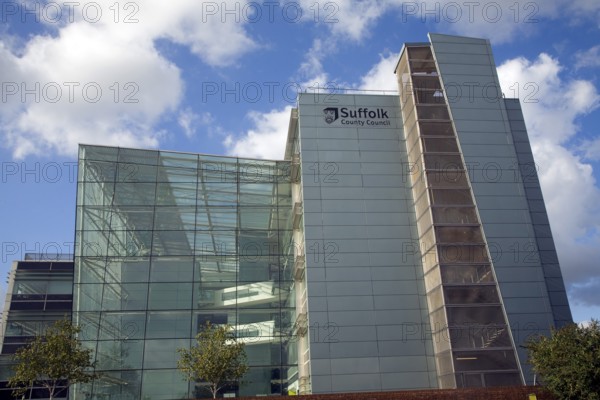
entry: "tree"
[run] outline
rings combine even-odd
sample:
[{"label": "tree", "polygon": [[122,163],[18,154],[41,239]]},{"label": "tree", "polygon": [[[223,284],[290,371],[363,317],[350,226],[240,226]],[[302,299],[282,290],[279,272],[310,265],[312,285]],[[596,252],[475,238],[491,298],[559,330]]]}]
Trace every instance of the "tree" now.
[{"label": "tree", "polygon": [[44,335],[39,335],[25,347],[21,348],[14,354],[13,359],[17,364],[14,368],[15,374],[9,380],[9,386],[14,388],[13,396],[22,396],[36,383],[47,389],[51,400],[55,398],[64,388],[76,383],[87,383],[97,378],[97,374],[88,370],[93,367],[92,359],[92,350],[83,348],[75,335],[82,330],[67,320],[59,320],[47,329]]},{"label": "tree", "polygon": [[536,372],[540,375],[545,386],[561,400],[600,400],[600,324],[597,320],[593,320],[586,327],[574,324],[566,326],[561,329],[552,331],[551,337],[542,336],[530,339],[525,346],[528,350],[529,360]]},{"label": "tree", "polygon": [[178,363],[178,368],[185,376],[188,381],[204,381],[209,384],[208,388],[215,399],[218,391],[232,381],[240,379],[248,369],[244,344],[235,340],[231,326],[212,326],[208,320],[203,330],[196,335],[197,344],[189,349],[183,348],[177,349],[180,356]]}]

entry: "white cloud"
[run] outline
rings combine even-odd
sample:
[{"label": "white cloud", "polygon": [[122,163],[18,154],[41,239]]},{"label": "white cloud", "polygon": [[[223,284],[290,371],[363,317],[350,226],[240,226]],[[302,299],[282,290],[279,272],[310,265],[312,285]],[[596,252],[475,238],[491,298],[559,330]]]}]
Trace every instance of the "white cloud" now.
[{"label": "white cloud", "polygon": [[[286,144],[287,132],[292,107],[288,106],[284,108],[272,110],[266,113],[252,112],[248,115],[255,127],[238,137],[228,134],[223,143],[229,155],[254,158],[283,159]],[[380,61],[374,65],[360,80],[359,89],[376,90],[397,90],[396,78],[393,72],[398,55],[393,53],[386,56],[381,56]],[[324,49],[321,42],[317,40],[313,44],[314,51],[309,53],[306,57],[307,61],[300,67],[300,73],[306,81],[301,87],[307,87],[318,83],[322,86],[327,80],[327,75],[318,59]],[[358,85],[346,85],[351,88]]]},{"label": "white cloud", "polygon": [[323,22],[327,23],[327,17],[338,22],[334,22],[330,24],[332,32],[336,35],[346,37],[354,41],[359,41],[369,36],[369,30],[374,23],[382,16],[388,7],[385,1],[377,0],[364,0],[360,1],[350,0],[339,0],[333,3],[336,7],[323,11],[330,12],[322,12],[322,18]]},{"label": "white cloud", "polygon": [[287,134],[292,106],[287,106],[280,110],[272,110],[267,113],[251,112],[248,116],[252,121],[254,127],[238,138],[228,135],[224,142],[227,149],[227,153],[234,156],[265,159],[283,159],[285,150]]},{"label": "white cloud", "polygon": [[316,2],[312,0],[300,0],[298,4],[303,11],[303,21],[307,23],[314,23],[323,25],[328,27],[335,37],[330,40],[341,38],[357,42],[369,36],[371,28],[376,22],[390,7],[392,2],[381,0],[338,0],[334,2]]},{"label": "white cloud", "polygon": [[[234,18],[224,19],[220,9],[215,15],[206,15],[204,4],[212,4],[220,8],[240,3],[232,0],[217,3],[183,0],[175,6],[164,2],[122,3],[102,0],[97,2],[82,1],[72,12],[75,22],[67,22],[69,13],[65,10],[61,24],[53,24],[42,18],[50,30],[55,29],[55,34],[33,36],[17,49],[12,41],[0,41],[0,78],[3,83],[2,92],[5,97],[0,112],[0,136],[4,145],[12,150],[14,158],[22,158],[30,154],[47,154],[75,155],[78,143],[100,144],[139,147],[156,147],[165,135],[154,127],[166,113],[175,112],[183,95],[184,84],[178,68],[159,53],[155,46],[156,39],[165,39],[187,46],[203,61],[214,66],[233,65],[243,54],[258,47],[244,31],[244,23],[237,23]],[[99,7],[102,17],[97,23],[91,23],[93,9]],[[138,19],[138,23],[124,23],[127,17]],[[90,4],[96,4],[86,12],[82,11]],[[35,92],[23,96],[25,89]],[[192,125],[188,125],[188,133],[192,133]],[[117,16],[115,8],[121,8]]]},{"label": "white cloud", "polygon": [[[535,84],[536,93],[528,92],[529,101],[522,101],[522,107],[538,171],[563,273],[575,301],[584,304],[600,304],[600,273],[592,262],[600,257],[600,233],[597,228],[600,224],[600,190],[594,177],[592,165],[585,162],[576,154],[577,150],[568,148],[565,144],[580,132],[577,120],[599,107],[600,95],[591,82],[582,80],[564,80],[560,75],[561,67],[558,61],[542,53],[536,60],[532,61],[522,58],[509,60],[498,67],[502,90],[508,95],[513,94],[517,84],[522,89],[526,83]],[[525,93],[521,93],[522,100]]]},{"label": "white cloud", "polygon": [[[431,0],[427,0],[425,7],[421,6],[417,15],[429,22],[437,22],[432,18],[437,15],[444,28],[458,34],[469,36],[487,38],[495,44],[512,41],[521,37],[540,32],[542,20],[564,21],[585,20],[597,21],[600,14],[600,4],[594,0],[549,0],[541,2],[534,2],[527,0],[485,0],[477,2],[442,2]],[[424,10],[436,10],[429,17]],[[457,3],[461,7],[456,7]]]},{"label": "white cloud", "polygon": [[[283,159],[289,122],[292,106],[288,106],[284,108],[272,110],[266,113],[252,112],[248,115],[255,127],[239,137],[229,134],[223,142],[227,150],[228,154],[242,157],[276,159]],[[395,76],[393,72],[398,55],[393,53],[381,57],[379,62],[373,65],[371,69],[360,80],[359,89],[376,90],[397,90]],[[321,41],[315,40],[311,49],[307,54],[305,62],[300,66],[299,73],[305,82],[300,85],[304,88],[318,84],[322,86],[328,82],[327,75],[319,59],[328,48]],[[358,85],[345,85],[350,88]]]},{"label": "white cloud", "polygon": [[298,85],[303,90],[317,90],[326,87],[331,84],[329,81],[329,76],[325,71],[321,60],[331,53],[335,51],[335,45],[333,41],[323,41],[319,39],[315,39],[312,44],[311,48],[306,53],[304,59],[298,71],[297,76]]},{"label": "white cloud", "polygon": [[575,68],[578,69],[588,67],[600,67],[600,45],[591,47],[589,50],[579,52],[575,54]]},{"label": "white cloud", "polygon": [[399,58],[399,53],[391,53],[386,56],[380,55],[380,61],[369,70],[366,75],[361,78],[360,82],[359,89],[366,90],[398,91],[398,85],[394,71]]},{"label": "white cloud", "polygon": [[[224,0],[219,2],[204,0],[178,0],[177,4],[152,0],[142,3],[134,2],[116,3],[111,0],[82,0],[72,7],[65,3],[54,3],[62,6],[62,21],[56,24],[51,17],[45,17],[46,12],[40,12],[37,20],[45,22],[46,26],[60,28],[75,24],[93,25],[102,31],[117,36],[120,40],[137,42],[160,39],[166,39],[188,47],[205,62],[211,65],[220,66],[232,64],[242,55],[257,48],[257,44],[249,37],[244,28],[248,21],[243,12],[243,8],[250,0]],[[68,22],[71,18],[75,22]]]},{"label": "white cloud", "polygon": [[[243,8],[249,0],[200,1],[194,0],[178,0],[176,4],[158,1],[153,1],[140,5],[139,17],[140,23],[132,27],[125,24],[118,24],[126,36],[141,29],[140,37],[166,38],[182,45],[189,46],[192,52],[197,55],[205,62],[211,65],[220,66],[230,65],[234,63],[243,55],[257,48],[258,44],[249,37],[244,27],[248,20],[243,12]],[[115,3],[111,0],[102,0],[107,9]],[[227,14],[228,10],[233,10],[233,14]]]},{"label": "white cloud", "polygon": [[178,123],[187,137],[191,138],[195,136],[199,126],[205,126],[210,124],[215,121],[212,116],[209,112],[204,112],[200,114],[196,113],[189,107],[185,109],[180,111],[178,118]]},{"label": "white cloud", "polygon": [[305,11],[304,22],[317,21],[322,24],[328,26],[335,39],[344,39],[355,42],[360,42],[369,37],[372,29],[380,18],[387,13],[394,13],[402,24],[425,23],[432,31],[443,32],[451,32],[462,35],[489,38],[495,43],[508,42],[524,35],[529,35],[539,31],[541,19],[562,20],[575,24],[589,20],[598,23],[600,14],[600,3],[596,0],[550,0],[542,2],[534,2],[527,0],[486,0],[475,2],[441,2],[437,0],[428,0],[417,2],[409,2],[401,0],[340,0],[330,3],[316,3],[311,0],[301,0],[300,3]]},{"label": "white cloud", "polygon": [[[4,85],[10,84],[16,94],[8,96],[0,115],[5,145],[12,149],[15,158],[21,158],[29,154],[53,153],[74,155],[78,143],[94,143],[140,147],[156,147],[161,134],[153,130],[152,126],[164,111],[175,109],[179,101],[183,85],[176,67],[161,57],[149,42],[121,42],[95,26],[84,24],[74,24],[64,28],[57,38],[37,36],[29,41],[20,58],[6,51],[0,53]],[[32,90],[33,94],[24,95],[26,90]]]},{"label": "white cloud", "polygon": [[523,108],[528,114],[527,122],[530,130],[530,135],[551,140],[555,143],[563,143],[578,132],[577,117],[588,113],[597,107],[600,100],[598,93],[592,82],[584,80],[572,80],[564,83],[559,75],[562,68],[557,60],[542,52],[536,60],[531,61],[522,57],[509,60],[504,63],[498,68],[503,92],[509,97],[521,97],[523,104]]},{"label": "white cloud", "polygon": [[578,150],[582,153],[584,158],[591,161],[600,161],[600,138],[596,138],[591,140],[584,140],[581,145],[578,146]]}]

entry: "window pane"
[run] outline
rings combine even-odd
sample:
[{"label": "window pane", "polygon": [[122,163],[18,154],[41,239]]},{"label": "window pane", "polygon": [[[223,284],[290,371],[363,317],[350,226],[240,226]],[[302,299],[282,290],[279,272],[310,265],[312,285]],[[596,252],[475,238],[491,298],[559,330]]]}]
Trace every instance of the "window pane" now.
[{"label": "window pane", "polygon": [[472,200],[470,191],[465,189],[431,189],[432,203],[435,205],[472,205]]},{"label": "window pane", "polygon": [[105,310],[115,311],[122,310],[145,310],[147,303],[147,286],[143,283],[136,283],[134,284],[108,284],[104,285],[104,290],[102,300],[102,309]]},{"label": "window pane", "polygon": [[[144,342],[140,340],[134,341],[111,340],[105,341],[97,342],[96,358],[97,362],[97,369],[102,370],[135,369],[142,368],[143,348]],[[92,342],[93,346],[96,342]]]},{"label": "window pane", "polygon": [[450,328],[450,336],[453,349],[473,349],[501,347],[510,347],[511,343],[507,328],[505,325],[489,325],[485,326],[475,325],[462,328]]},{"label": "window pane", "polygon": [[128,162],[141,164],[156,165],[158,158],[158,152],[151,150],[146,150],[123,148],[118,148],[118,162]]},{"label": "window pane", "polygon": [[153,233],[152,254],[158,256],[170,256],[168,255],[178,256],[193,255],[193,249],[195,236],[193,231],[185,231],[177,230],[175,231],[154,231]]},{"label": "window pane", "polygon": [[473,306],[467,307],[461,307],[451,306],[447,307],[448,322],[449,326],[459,326],[463,325],[467,326],[474,324],[485,325],[489,324],[504,325],[504,316],[502,312],[501,306],[497,305],[498,306],[483,306],[477,307]]},{"label": "window pane", "polygon": [[421,120],[448,120],[450,117],[446,106],[417,105],[418,114],[418,118]]},{"label": "window pane", "polygon": [[465,371],[488,370],[508,370],[517,369],[516,361],[512,350],[501,351],[486,351],[464,352],[454,352],[454,365],[457,372]]},{"label": "window pane", "polygon": [[163,282],[159,283],[150,283],[148,309],[155,310],[180,309],[192,309],[192,283],[166,283]]},{"label": "window pane", "polygon": [[175,369],[170,369],[166,370],[146,370],[143,372],[142,385],[142,398],[146,398],[154,400],[165,400],[189,398],[188,393],[188,385],[182,378],[181,372]]},{"label": "window pane", "polygon": [[446,169],[442,171],[427,171],[426,173],[429,186],[433,188],[449,188],[454,189],[463,188],[468,189],[468,183],[465,175],[465,171],[456,169]]},{"label": "window pane", "polygon": [[457,153],[459,152],[457,144],[455,138],[424,138],[423,140],[425,152],[446,152]]},{"label": "window pane", "polygon": [[477,286],[455,287],[444,287],[445,300],[446,304],[474,304],[495,303],[499,303],[499,297],[495,286]]},{"label": "window pane", "polygon": [[449,223],[461,223],[459,224],[477,223],[478,221],[476,213],[474,207],[433,207],[432,209],[434,221],[436,223],[442,224]]},{"label": "window pane", "polygon": [[441,89],[415,89],[415,97],[417,101],[417,104],[445,104],[445,98],[443,93]]},{"label": "window pane", "polygon": [[155,195],[156,183],[151,183],[122,182],[115,185],[115,190],[114,203],[119,206],[123,205],[127,206],[142,205],[153,205],[155,200]]},{"label": "window pane", "polygon": [[142,339],[144,335],[146,316],[145,312],[126,312],[122,313],[108,312],[104,312],[101,317],[100,332],[100,340],[118,340],[122,341]]},{"label": "window pane", "polygon": [[193,278],[193,257],[158,257],[153,259],[152,262],[150,280],[153,282],[190,282]]},{"label": "window pane", "polygon": [[144,355],[144,368],[148,369],[149,368],[155,369],[160,368],[177,368],[177,361],[180,357],[180,354],[176,350],[180,348],[189,348],[190,344],[190,339],[161,339],[159,340],[145,340]]},{"label": "window pane", "polygon": [[457,284],[466,283],[480,283],[493,282],[494,280],[490,265],[463,265],[459,266],[449,265],[441,265],[440,269],[443,283]]},{"label": "window pane", "polygon": [[519,374],[515,372],[516,373],[488,373],[484,374],[485,386],[489,387],[502,386],[517,386],[522,384],[521,378]]},{"label": "window pane", "polygon": [[409,47],[407,48],[408,54],[410,60],[416,59],[421,60],[433,60],[431,49],[429,46],[423,46],[419,47]]},{"label": "window pane", "polygon": [[[188,207],[182,206],[184,207],[157,207],[154,213],[154,229],[159,230],[191,230],[195,229],[195,225],[196,211],[195,206]],[[194,203],[195,205],[195,198]]]},{"label": "window pane", "polygon": [[157,167],[153,165],[146,165],[126,163],[119,163],[117,166],[117,182],[147,182],[154,183],[156,180],[156,171]]},{"label": "window pane", "polygon": [[421,75],[413,74],[412,76],[413,88],[416,90],[441,90],[441,86],[440,81],[438,76],[434,75]]},{"label": "window pane", "polygon": [[453,136],[454,132],[452,127],[451,122],[433,121],[419,121],[420,132],[422,136]]},{"label": "window pane", "polygon": [[148,313],[147,321],[146,338],[190,338],[191,320],[191,312],[174,312],[152,312]]},{"label": "window pane", "polygon": [[410,63],[411,67],[411,71],[413,74],[416,73],[434,74],[437,73],[437,69],[434,61],[419,61],[411,60]]},{"label": "window pane", "polygon": [[454,174],[454,170],[463,170],[461,155],[432,154],[424,154],[425,165],[428,170],[432,169],[437,170],[448,171],[447,174]]},{"label": "window pane", "polygon": [[438,245],[440,264],[460,263],[485,263],[489,262],[486,246],[481,245]]},{"label": "window pane", "polygon": [[455,227],[447,226],[441,227],[439,226],[435,228],[436,232],[436,236],[439,243],[482,243],[483,241],[482,235],[479,226],[463,226]]}]

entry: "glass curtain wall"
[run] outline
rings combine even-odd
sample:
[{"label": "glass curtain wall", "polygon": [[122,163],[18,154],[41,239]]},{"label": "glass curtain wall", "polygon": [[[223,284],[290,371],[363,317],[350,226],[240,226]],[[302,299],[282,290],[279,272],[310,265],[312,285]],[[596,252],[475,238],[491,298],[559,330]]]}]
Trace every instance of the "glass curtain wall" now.
[{"label": "glass curtain wall", "polygon": [[[8,295],[10,300],[4,312],[4,320],[0,320],[0,399],[15,399],[12,395],[12,388],[7,387],[7,382],[13,374],[14,363],[12,357],[19,349],[27,345],[35,336],[42,335],[55,321],[63,319],[71,320],[73,277],[73,262],[59,261],[20,261],[14,263],[9,276],[9,284]],[[26,393],[25,398],[48,398],[48,392],[39,383]],[[56,398],[66,398],[68,391],[64,388]]]},{"label": "glass curtain wall", "polygon": [[411,178],[424,270],[431,326],[433,335],[440,388],[517,385],[522,383],[513,345],[488,252],[472,195],[468,178],[449,113],[437,68],[429,45],[406,46],[397,71],[400,89],[400,97],[407,149],[412,169]]},{"label": "glass curtain wall", "polygon": [[245,342],[250,369],[240,382],[232,382],[221,395],[230,396],[287,394],[287,372],[296,365],[292,327],[294,315],[292,263],[290,163],[166,152],[92,146],[80,146],[74,296],[75,320],[83,327],[82,338],[96,353],[96,368],[104,377],[91,385],[79,385],[73,392],[76,399],[162,399],[211,397],[201,382],[188,383],[176,368],[179,348],[194,344],[194,337],[206,322],[231,325],[239,339]]}]

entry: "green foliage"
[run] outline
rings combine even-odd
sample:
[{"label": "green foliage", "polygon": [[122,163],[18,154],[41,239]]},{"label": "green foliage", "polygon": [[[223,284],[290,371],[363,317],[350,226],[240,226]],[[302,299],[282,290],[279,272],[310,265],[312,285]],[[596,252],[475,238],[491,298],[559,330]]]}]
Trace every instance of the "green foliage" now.
[{"label": "green foliage", "polygon": [[209,389],[215,399],[219,390],[223,388],[227,383],[240,379],[247,371],[245,347],[243,343],[236,341],[229,325],[223,326],[214,326],[207,322],[203,330],[196,336],[197,344],[189,349],[181,348],[177,350],[180,355],[177,366],[189,381],[206,381],[209,385]]},{"label": "green foliage", "polygon": [[534,370],[540,375],[545,386],[555,394],[560,400],[600,400],[600,323],[595,319],[590,324],[584,327],[573,324],[566,326],[559,330],[554,330],[550,338],[542,336],[528,341],[526,345],[529,355],[529,361],[533,366]]},{"label": "green foliage", "polygon": [[80,328],[73,325],[67,320],[60,320],[46,330],[45,336],[39,335],[26,346],[20,349],[14,354],[13,359],[17,364],[14,368],[15,374],[9,379],[9,386],[14,388],[13,396],[23,396],[34,382],[44,387],[49,391],[51,400],[58,394],[57,390],[59,385],[65,381],[67,385],[78,383],[86,383],[96,379],[98,375],[88,370],[94,366],[91,361],[92,355],[92,350],[82,348],[81,343],[76,339],[76,334],[80,332]]}]

